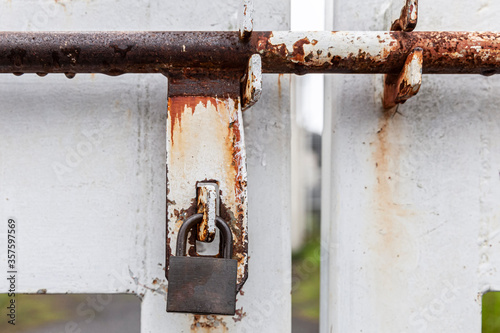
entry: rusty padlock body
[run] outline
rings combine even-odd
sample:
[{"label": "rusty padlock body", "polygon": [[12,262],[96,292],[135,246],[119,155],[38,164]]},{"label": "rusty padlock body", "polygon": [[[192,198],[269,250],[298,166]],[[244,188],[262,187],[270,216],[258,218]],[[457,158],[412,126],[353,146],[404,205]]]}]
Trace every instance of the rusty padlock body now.
[{"label": "rusty padlock body", "polygon": [[224,258],[204,257],[186,257],[186,245],[188,232],[202,220],[202,214],[196,214],[187,219],[180,228],[178,235],[176,249],[176,256],[170,257],[168,280],[167,312],[179,312],[201,314],[235,315],[237,267],[237,260],[232,259],[233,249],[233,238],[230,228],[222,218],[216,216],[216,225],[220,232],[224,246],[223,250]]}]

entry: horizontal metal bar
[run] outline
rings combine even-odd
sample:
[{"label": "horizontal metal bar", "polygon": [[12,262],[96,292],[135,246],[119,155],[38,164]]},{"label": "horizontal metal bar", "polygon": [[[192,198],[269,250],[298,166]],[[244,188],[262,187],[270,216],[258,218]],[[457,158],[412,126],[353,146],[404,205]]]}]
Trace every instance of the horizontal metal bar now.
[{"label": "horizontal metal bar", "polygon": [[38,73],[42,75],[49,73],[100,73],[118,75],[126,73],[162,73],[168,75],[187,75],[193,77],[200,74],[235,71],[244,73],[250,56],[259,52],[262,58],[263,73],[399,73],[410,52],[417,47],[423,48],[423,73],[443,73],[456,74],[465,73],[494,74],[500,71],[500,33],[486,32],[328,32],[253,32],[249,40],[241,42],[238,32],[213,32],[0,32],[0,73]]}]

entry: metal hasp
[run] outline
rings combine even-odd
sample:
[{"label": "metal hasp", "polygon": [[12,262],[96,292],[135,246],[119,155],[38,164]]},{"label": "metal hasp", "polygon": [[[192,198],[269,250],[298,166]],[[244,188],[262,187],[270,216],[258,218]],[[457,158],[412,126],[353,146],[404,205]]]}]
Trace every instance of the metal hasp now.
[{"label": "metal hasp", "polygon": [[[252,54],[247,59],[247,66],[242,70],[227,68],[210,71],[193,68],[185,68],[164,73],[169,77],[168,97],[167,138],[167,241],[166,276],[169,281],[168,311],[233,315],[235,311],[236,294],[246,281],[248,273],[247,186],[246,157],[242,111],[254,105],[260,97],[262,88],[262,64],[259,54]],[[251,0],[244,0],[243,4],[239,43],[248,43],[253,27],[252,17],[253,5]],[[215,224],[221,232],[221,241],[217,258],[199,257],[198,244],[203,245],[216,239]],[[185,220],[191,221],[192,216],[199,216],[199,223],[194,223],[189,240],[189,258],[180,255],[180,246],[185,253],[185,244],[176,242],[185,241],[190,227]],[[197,186],[197,201],[193,200],[191,189]],[[177,247],[176,256],[172,256],[172,250]],[[183,52],[188,50],[183,44]]]},{"label": "metal hasp", "polygon": [[249,38],[253,30],[253,15],[254,9],[253,0],[243,0],[240,9],[239,16],[239,31],[241,40],[245,40]]},{"label": "metal hasp", "polygon": [[[257,101],[261,87],[261,78],[260,59],[258,55],[248,58],[249,67],[244,71],[226,71],[201,72],[196,69],[185,69],[179,72],[169,73],[167,131],[167,222],[166,277],[170,280],[172,269],[171,262],[176,245],[179,229],[187,219],[197,213],[202,213],[198,229],[192,230],[188,240],[188,256],[193,257],[199,256],[196,246],[196,241],[211,241],[213,237],[210,224],[211,216],[219,211],[218,215],[227,223],[232,234],[233,259],[237,260],[237,278],[235,288],[239,291],[247,278],[248,265],[247,198],[247,182],[246,159],[242,113],[242,95],[245,95],[245,108]],[[209,207],[214,195],[220,198],[215,211]],[[218,193],[214,193],[208,184],[217,188]]]},{"label": "metal hasp", "polygon": [[390,31],[403,31],[408,32],[413,31],[416,27],[418,19],[418,0],[406,0],[406,4],[401,11],[400,18],[394,21],[391,27]]},{"label": "metal hasp", "polygon": [[216,217],[216,224],[221,233],[223,253],[223,258],[199,257],[186,257],[187,233],[203,220],[203,214],[196,214],[187,219],[179,230],[175,256],[170,257],[170,273],[167,297],[167,311],[202,314],[212,314],[235,315],[236,280],[238,263],[235,259],[231,259],[233,255],[232,246],[232,232],[225,222],[220,217]]},{"label": "metal hasp", "polygon": [[216,223],[215,222],[216,216],[219,216],[220,212],[219,207],[220,203],[218,185],[215,183],[197,183],[197,202],[198,208],[197,213],[202,214],[202,219],[197,228],[197,240],[201,242],[212,242],[215,238]]},{"label": "metal hasp", "polygon": [[[385,81],[383,103],[385,109],[391,108],[399,104],[405,103],[408,99],[417,94],[420,88],[422,80],[423,54],[423,49],[417,46],[408,56],[400,73],[398,74],[386,74]],[[407,0],[401,12],[400,18],[393,22],[391,29],[393,31],[399,31],[410,32],[414,30],[417,24],[418,16],[418,0]]]},{"label": "metal hasp", "polygon": [[386,75],[385,81],[383,105],[386,109],[391,108],[406,101],[417,94],[420,88],[422,80],[422,73],[423,51],[421,48],[417,48],[411,52],[407,59],[401,72],[399,75]]},{"label": "metal hasp", "polygon": [[242,99],[242,107],[243,111],[249,108],[255,104],[260,98],[262,91],[262,65],[261,58],[257,53],[251,56],[248,64],[248,68],[246,73],[242,80],[242,93],[241,91]]}]

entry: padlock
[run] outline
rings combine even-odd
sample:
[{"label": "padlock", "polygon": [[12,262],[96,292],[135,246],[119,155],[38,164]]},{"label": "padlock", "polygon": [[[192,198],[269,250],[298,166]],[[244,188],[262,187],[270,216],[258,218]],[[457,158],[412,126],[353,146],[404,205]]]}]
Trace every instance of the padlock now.
[{"label": "padlock", "polygon": [[224,244],[223,251],[223,258],[207,257],[186,257],[187,233],[195,226],[202,221],[203,214],[196,214],[187,219],[182,225],[179,231],[176,246],[176,256],[171,256],[169,261],[167,307],[167,312],[180,312],[201,314],[235,315],[237,268],[237,260],[232,259],[233,249],[233,240],[231,230],[222,218],[216,216],[216,226],[220,230],[221,240]]}]

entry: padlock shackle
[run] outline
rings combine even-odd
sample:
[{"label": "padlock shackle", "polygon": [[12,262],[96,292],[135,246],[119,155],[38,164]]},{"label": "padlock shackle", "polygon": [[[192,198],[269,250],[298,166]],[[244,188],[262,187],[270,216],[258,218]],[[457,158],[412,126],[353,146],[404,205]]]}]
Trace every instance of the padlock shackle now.
[{"label": "padlock shackle", "polygon": [[[188,218],[182,225],[179,230],[177,239],[176,250],[176,256],[186,256],[186,247],[188,231],[192,229],[195,225],[201,222],[204,214],[195,214]],[[221,232],[222,239],[225,243],[224,250],[224,258],[228,259],[232,259],[233,251],[233,240],[232,233],[229,227],[225,221],[221,217],[217,216],[215,217],[216,226]]]}]

